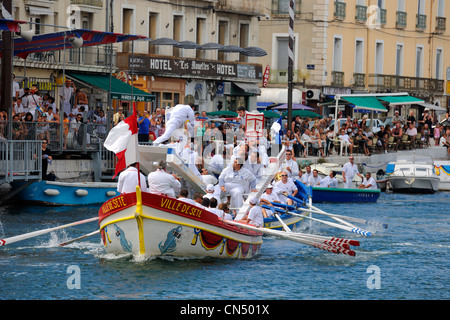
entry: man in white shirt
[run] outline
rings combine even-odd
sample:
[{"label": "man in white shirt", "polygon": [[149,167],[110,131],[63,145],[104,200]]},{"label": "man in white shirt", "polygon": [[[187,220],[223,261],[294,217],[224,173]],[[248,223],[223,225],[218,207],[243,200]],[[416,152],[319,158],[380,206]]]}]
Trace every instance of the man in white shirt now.
[{"label": "man in white shirt", "polygon": [[320,184],[321,179],[318,175],[318,170],[314,169],[313,171],[313,175],[309,177],[308,181],[308,185],[314,187],[318,187]]},{"label": "man in white shirt", "polygon": [[195,115],[192,107],[188,105],[177,104],[173,109],[166,117],[167,120],[164,134],[158,137],[153,143],[153,145],[157,146],[163,142],[169,140],[175,130],[180,128],[184,128],[185,124],[189,132],[191,138],[194,137],[194,133]]},{"label": "man in white shirt", "polygon": [[[277,194],[273,192],[273,187],[270,183],[267,187],[265,192],[261,195],[260,202],[262,204],[267,205],[272,207],[273,206],[272,202],[281,203],[279,196]],[[273,215],[273,211],[268,209],[262,208],[262,212],[264,217],[269,217]]]},{"label": "man in white shirt", "polygon": [[288,179],[288,175],[284,170],[281,174],[281,180],[275,183],[274,188],[274,192],[279,195],[279,196],[281,203],[290,205],[294,204],[292,200],[287,198],[286,196],[289,195],[294,196],[298,193],[298,189],[295,184],[291,179]]},{"label": "man in white shirt", "polygon": [[287,172],[288,174],[288,178],[292,179],[296,179],[299,173],[299,169],[298,165],[296,161],[292,159],[292,150],[287,150],[286,153],[286,159],[282,164],[281,168],[280,169]]},{"label": "man in white shirt", "polygon": [[[121,172],[118,179],[117,188],[118,193],[131,193],[136,192],[136,186],[140,185],[140,186],[142,192],[148,192],[146,180],[145,176],[139,172],[139,179],[138,176],[137,163],[132,163],[134,164],[129,165],[127,169]],[[139,185],[139,180],[140,178],[140,183]]]},{"label": "man in white shirt", "polygon": [[187,189],[181,189],[179,193],[179,195],[178,200],[192,205],[196,205],[195,201],[192,199],[188,198],[189,193]]},{"label": "man in white shirt", "polygon": [[64,86],[60,88],[59,95],[61,100],[62,108],[63,112],[64,112],[69,116],[70,112],[71,114],[72,107],[70,103],[71,98],[74,93],[76,89],[75,84],[70,80],[66,80]]},{"label": "man in white shirt", "polygon": [[208,184],[206,188],[206,193],[203,197],[203,198],[207,198],[211,200],[213,198],[215,198],[216,199],[218,204],[220,204],[221,203],[220,198],[220,196],[215,193],[215,188],[213,184]]},{"label": "man in white shirt", "polygon": [[240,158],[236,158],[232,166],[227,167],[224,169],[219,177],[219,183],[222,192],[226,194],[231,196],[230,203],[231,209],[237,209],[243,206],[243,197],[244,193],[248,193],[250,191],[255,191],[256,181],[256,177],[248,170],[243,167],[243,160]]},{"label": "man in white shirt", "polygon": [[41,97],[36,94],[35,94],[37,90],[36,88],[32,88],[31,90],[30,88],[30,94],[26,97],[27,101],[28,111],[29,112],[33,115],[33,120],[36,121],[38,114],[35,113],[40,111],[36,111],[36,109],[40,108],[42,100],[41,101]]},{"label": "man in white shirt", "polygon": [[253,225],[257,227],[263,227],[264,225],[264,219],[261,208],[259,205],[259,200],[255,197],[250,197],[249,201],[251,208],[248,213],[248,214],[247,218],[240,220],[244,223]]},{"label": "man in white shirt", "polygon": [[367,172],[365,178],[359,187],[359,189],[377,189],[377,185],[375,180],[371,177],[371,173]]},{"label": "man in white shirt", "polygon": [[177,178],[174,174],[170,174],[165,171],[166,167],[165,161],[160,161],[159,167],[156,171],[152,172],[148,175],[148,179],[149,191],[150,193],[163,194],[175,198],[175,194],[179,192],[181,188],[181,184],[178,177]]},{"label": "man in white shirt", "polygon": [[307,165],[305,169],[305,174],[303,176],[306,182],[304,183],[306,184],[308,183],[309,177],[313,176],[312,175],[311,166],[309,165]]},{"label": "man in white shirt", "polygon": [[343,180],[344,184],[344,188],[352,188],[352,181],[354,176],[357,175],[363,180],[363,176],[359,173],[357,165],[353,162],[355,157],[351,156],[349,158],[349,162],[348,162],[343,166],[342,171]]},{"label": "man in white shirt", "polygon": [[213,174],[217,177],[220,175],[224,168],[224,164],[226,156],[226,149],[224,149],[222,153],[223,154],[215,154],[210,160],[208,164],[208,171]]},{"label": "man in white shirt", "polygon": [[332,170],[329,175],[321,180],[319,186],[321,187],[328,188],[326,187],[334,188],[338,188],[338,182],[336,178],[335,179],[336,173]]},{"label": "man in white shirt", "polygon": [[307,181],[306,177],[303,173],[302,170],[299,170],[298,177],[297,175],[296,180],[300,181],[301,182],[306,185],[307,185]]},{"label": "man in white shirt", "polygon": [[353,152],[353,144],[350,138],[347,133],[346,133],[344,129],[341,129],[339,137],[339,142],[344,145],[342,146],[347,146],[349,149],[351,155]]}]

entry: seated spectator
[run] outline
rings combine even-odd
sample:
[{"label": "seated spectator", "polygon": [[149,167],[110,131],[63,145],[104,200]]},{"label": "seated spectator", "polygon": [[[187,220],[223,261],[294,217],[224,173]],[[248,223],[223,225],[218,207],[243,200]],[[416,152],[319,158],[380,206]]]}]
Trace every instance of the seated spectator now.
[{"label": "seated spectator", "polygon": [[351,139],[347,133],[346,133],[344,129],[342,129],[341,128],[339,137],[340,143],[342,143],[344,147],[346,146],[349,148],[350,152],[350,154],[353,154],[353,144]]},{"label": "seated spectator", "polygon": [[415,139],[417,135],[417,130],[415,126],[411,123],[410,122],[408,129],[406,130],[406,134],[407,134],[411,143],[412,146],[415,142]]},{"label": "seated spectator", "polygon": [[363,150],[365,155],[369,157],[370,153],[368,146],[369,138],[363,134],[363,130],[360,128],[359,128],[355,137],[355,138],[361,146],[362,144]]}]

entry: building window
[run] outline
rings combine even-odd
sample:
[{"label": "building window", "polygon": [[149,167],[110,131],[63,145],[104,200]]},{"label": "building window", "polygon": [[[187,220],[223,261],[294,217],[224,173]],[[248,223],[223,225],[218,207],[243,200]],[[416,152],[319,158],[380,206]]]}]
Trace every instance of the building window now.
[{"label": "building window", "polygon": [[436,61],[435,78],[438,79],[442,79],[442,60],[443,56],[442,52],[443,50],[439,48],[439,49],[436,50]]},{"label": "building window", "polygon": [[[177,41],[182,41],[183,20],[183,16],[174,15],[173,20],[173,34],[172,38]],[[181,57],[182,55],[182,51],[183,49],[175,47],[173,47],[173,56],[177,57]]]},{"label": "building window", "polygon": [[402,76],[403,74],[403,55],[404,49],[403,44],[397,44],[396,49],[396,67],[395,71],[397,76]]},{"label": "building window", "polygon": [[[274,14],[287,15],[289,14],[290,0],[272,0],[272,13]],[[300,14],[300,12],[301,0],[295,0],[295,14]]]},{"label": "building window", "polygon": [[416,61],[415,76],[419,78],[420,77],[422,77],[423,73],[423,47],[419,46],[417,46],[416,49]]},{"label": "building window", "polygon": [[[159,14],[150,12],[149,14],[148,25],[148,34],[149,38],[154,39],[158,38],[157,37],[157,30]],[[148,53],[151,54],[157,54],[159,53],[158,48],[160,46],[152,45],[150,41],[148,43]]]}]

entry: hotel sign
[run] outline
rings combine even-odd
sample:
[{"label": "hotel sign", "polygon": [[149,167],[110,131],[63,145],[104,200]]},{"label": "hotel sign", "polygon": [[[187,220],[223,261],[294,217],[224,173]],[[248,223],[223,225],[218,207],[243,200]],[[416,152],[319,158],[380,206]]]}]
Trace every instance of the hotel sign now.
[{"label": "hotel sign", "polygon": [[190,78],[205,77],[219,79],[225,78],[261,81],[263,75],[262,66],[257,64],[244,64],[206,60],[202,60],[191,58],[183,58],[161,57],[134,54],[134,57],[128,55],[128,69],[133,68],[133,72],[143,74],[154,74],[175,75],[178,77],[192,77]]}]

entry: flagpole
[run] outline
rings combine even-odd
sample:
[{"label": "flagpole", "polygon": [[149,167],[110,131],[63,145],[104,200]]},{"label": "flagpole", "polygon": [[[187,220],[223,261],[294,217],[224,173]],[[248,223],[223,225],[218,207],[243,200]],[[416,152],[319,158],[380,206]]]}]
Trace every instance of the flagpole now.
[{"label": "flagpole", "polygon": [[295,0],[290,0],[289,7],[289,33],[288,52],[289,56],[288,65],[288,110],[287,125],[288,123],[287,129],[293,131],[292,124],[292,105],[293,83],[293,75],[294,53],[294,31],[295,9]]}]

